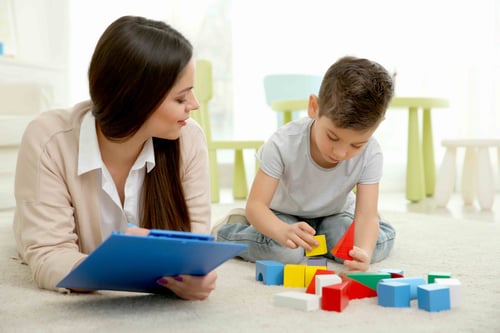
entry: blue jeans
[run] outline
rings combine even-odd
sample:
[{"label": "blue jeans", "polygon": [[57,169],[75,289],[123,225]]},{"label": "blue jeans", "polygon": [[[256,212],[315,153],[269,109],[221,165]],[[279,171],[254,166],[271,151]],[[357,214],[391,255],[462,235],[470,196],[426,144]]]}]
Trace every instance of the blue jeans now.
[{"label": "blue jeans", "polygon": [[[304,249],[300,247],[295,249],[291,249],[283,246],[274,240],[262,234],[249,224],[243,223],[236,223],[232,224],[225,224],[220,227],[217,233],[217,240],[227,242],[248,244],[248,248],[239,255],[242,259],[253,262],[260,260],[274,260],[283,263],[298,264],[304,261],[305,253]],[[274,211],[277,217],[288,224],[292,224],[300,221],[304,221],[311,225],[316,231],[317,235],[324,234],[326,238],[328,253],[323,256],[343,264],[343,259],[333,257],[330,251],[343,235],[349,227],[353,220],[353,215],[349,213],[341,213],[325,217],[315,218],[303,218]],[[388,257],[393,247],[396,232],[392,226],[384,221],[380,220],[379,235],[372,257],[371,263],[378,262]]]}]

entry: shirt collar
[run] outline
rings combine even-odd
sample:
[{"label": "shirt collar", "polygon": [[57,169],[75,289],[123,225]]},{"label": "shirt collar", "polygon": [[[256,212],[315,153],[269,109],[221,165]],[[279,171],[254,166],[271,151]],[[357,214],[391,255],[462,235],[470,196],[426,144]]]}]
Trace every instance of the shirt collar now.
[{"label": "shirt collar", "polygon": [[[87,172],[98,169],[102,169],[104,164],[102,160],[98,143],[96,128],[95,119],[91,112],[88,112],[84,117],[81,124],[80,129],[78,163],[78,175],[81,175]],[[155,164],[154,147],[152,138],[150,138],[145,143],[141,152],[137,158],[132,168],[134,170],[139,169],[145,165],[146,165],[146,171],[149,172],[154,168]]]}]

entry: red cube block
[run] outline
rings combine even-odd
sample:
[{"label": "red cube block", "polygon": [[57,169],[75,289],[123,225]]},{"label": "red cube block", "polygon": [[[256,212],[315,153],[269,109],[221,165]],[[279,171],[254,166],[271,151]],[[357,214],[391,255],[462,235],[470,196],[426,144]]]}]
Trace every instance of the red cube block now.
[{"label": "red cube block", "polygon": [[340,283],[323,287],[322,294],[321,305],[321,309],[329,311],[341,312],[346,308],[349,303],[348,288],[349,290],[350,281],[344,281]]}]

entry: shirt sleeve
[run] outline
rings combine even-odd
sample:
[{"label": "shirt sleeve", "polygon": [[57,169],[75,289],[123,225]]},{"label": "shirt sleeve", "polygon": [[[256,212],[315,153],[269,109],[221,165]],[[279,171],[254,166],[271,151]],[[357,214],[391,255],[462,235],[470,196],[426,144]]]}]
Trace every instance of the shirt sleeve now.
[{"label": "shirt sleeve", "polygon": [[359,184],[375,184],[380,183],[383,173],[383,153],[379,144],[373,137],[366,148],[364,159],[364,167],[359,180]]}]

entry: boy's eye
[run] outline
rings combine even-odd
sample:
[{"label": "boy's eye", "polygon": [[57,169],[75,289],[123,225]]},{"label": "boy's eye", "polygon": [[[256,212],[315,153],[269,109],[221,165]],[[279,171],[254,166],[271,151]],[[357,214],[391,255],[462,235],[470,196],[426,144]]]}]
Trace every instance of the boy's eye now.
[{"label": "boy's eye", "polygon": [[332,141],[338,141],[338,138],[333,137],[329,135],[327,135],[328,139]]}]

